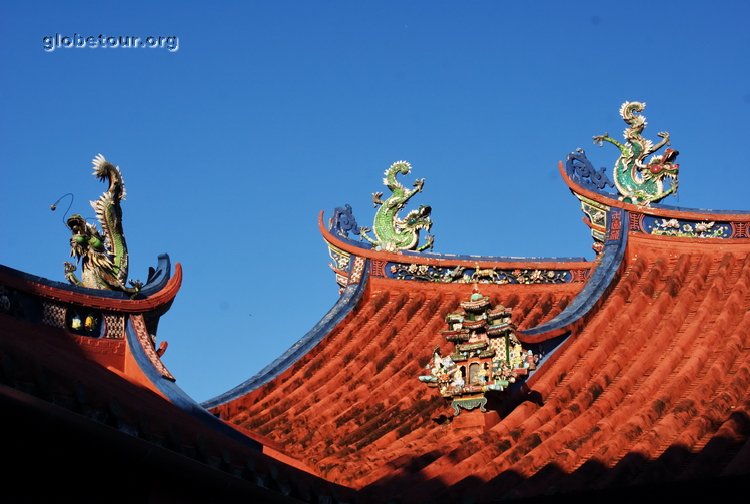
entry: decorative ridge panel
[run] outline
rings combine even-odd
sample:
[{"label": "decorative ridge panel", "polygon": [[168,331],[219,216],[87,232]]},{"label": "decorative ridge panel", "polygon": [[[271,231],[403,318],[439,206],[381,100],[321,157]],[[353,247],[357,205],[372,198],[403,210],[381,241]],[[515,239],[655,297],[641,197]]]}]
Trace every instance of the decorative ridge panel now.
[{"label": "decorative ridge panel", "polygon": [[157,353],[154,343],[154,339],[149,333],[142,315],[134,315],[129,317],[128,324],[132,329],[136,337],[135,339],[139,345],[140,349],[153,367],[157,370],[161,377],[171,381],[175,381],[174,377],[165,366]]},{"label": "decorative ridge panel", "polygon": [[382,264],[382,268],[377,276],[393,279],[442,283],[454,283],[473,284],[477,283],[502,285],[509,284],[529,285],[534,284],[553,284],[585,282],[590,273],[590,269],[537,268],[533,267],[522,268],[518,267],[510,268],[482,267],[477,263],[473,267],[459,266],[437,266],[404,262],[394,262],[390,261]]}]

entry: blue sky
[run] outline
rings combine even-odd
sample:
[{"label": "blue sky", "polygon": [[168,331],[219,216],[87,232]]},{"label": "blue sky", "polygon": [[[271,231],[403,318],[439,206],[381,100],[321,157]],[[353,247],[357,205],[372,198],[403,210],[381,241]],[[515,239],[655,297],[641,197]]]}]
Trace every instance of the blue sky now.
[{"label": "blue sky", "polygon": [[[53,2],[3,3],[0,7],[0,164],[1,264],[61,281],[70,235],[61,220],[67,201],[53,214],[48,206],[67,191],[75,194],[71,211],[94,216],[87,204],[106,188],[91,175],[91,159],[100,152],[123,170],[128,193],[123,209],[133,277],[141,279],[164,251],[184,266],[184,284],[171,310],[162,319],[157,336],[171,345],[163,359],[181,387],[198,401],[213,397],[248,378],[306,333],[335,302],[338,291],[316,223],[318,214],[349,202],[360,225],[372,223],[371,192],[382,190],[382,171],[398,159],[410,160],[414,168],[406,182],[425,177],[424,190],[412,203],[432,205],[436,252],[484,255],[592,258],[591,243],[577,202],[559,177],[556,163],[577,147],[584,147],[595,165],[611,168],[618,154],[612,146],[596,147],[590,137],[607,131],[618,139],[625,125],[617,114],[623,100],[646,101],[647,138],[668,129],[681,166],[679,194],[663,203],[698,208],[747,209],[748,166],[745,153],[750,130],[750,6],[745,2],[459,2],[249,1],[199,5],[188,2],[127,2],[113,5]],[[61,48],[45,52],[42,38],[60,36],[178,36],[179,48]]]}]

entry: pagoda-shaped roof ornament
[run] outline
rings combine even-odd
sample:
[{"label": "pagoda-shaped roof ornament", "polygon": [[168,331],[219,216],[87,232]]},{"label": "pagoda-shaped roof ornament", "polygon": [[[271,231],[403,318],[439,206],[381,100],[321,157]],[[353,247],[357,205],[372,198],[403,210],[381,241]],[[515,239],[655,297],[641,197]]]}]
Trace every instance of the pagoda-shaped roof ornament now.
[{"label": "pagoda-shaped roof ornament", "polygon": [[[624,132],[625,144],[615,140],[607,134],[593,136],[594,142],[601,146],[605,141],[615,145],[620,151],[620,155],[616,161],[613,172],[614,184],[620,195],[619,199],[625,202],[645,205],[656,202],[677,191],[677,180],[679,165],[674,162],[679,152],[668,147],[662,155],[654,155],[647,162],[646,158],[663,147],[670,145],[670,134],[664,131],[656,134],[662,139],[655,144],[641,135],[647,124],[645,116],[639,114],[645,109],[645,102],[624,102],[620,109],[620,115],[628,126]],[[671,181],[667,189],[664,184],[665,180]]]},{"label": "pagoda-shaped roof ornament", "polygon": [[[432,225],[430,216],[431,210],[430,206],[421,205],[418,209],[408,212],[404,218],[399,217],[399,213],[417,192],[421,192],[424,184],[424,179],[417,179],[410,190],[397,180],[396,175],[408,175],[411,171],[411,165],[406,161],[396,161],[385,172],[384,183],[392,194],[383,200],[383,192],[376,192],[372,194],[373,206],[379,207],[375,215],[372,228],[360,227],[361,237],[371,243],[376,250],[395,252],[402,250],[411,250],[422,251],[433,246],[434,239],[433,235],[427,235],[425,243],[419,245],[420,230],[429,231]],[[370,230],[374,233],[374,239],[367,234]]]},{"label": "pagoda-shaped roof ornament", "polygon": [[434,350],[431,360],[426,367],[430,374],[422,376],[418,379],[431,387],[437,388],[442,396],[449,400],[456,416],[460,413],[460,408],[469,410],[479,407],[482,412],[486,412],[487,394],[500,393],[535,369],[539,356],[523,348],[514,333],[515,327],[512,321],[512,309],[499,305],[493,307],[488,297],[481,294],[475,284],[470,299],[460,302],[460,309],[445,316],[448,328],[441,331],[441,335],[454,346],[453,352],[443,358],[439,345]]},{"label": "pagoda-shaped roof ornament", "polygon": [[[71,254],[81,265],[81,280],[75,274],[76,266],[69,262],[65,262],[65,276],[71,284],[96,289],[113,290],[136,294],[143,285],[138,281],[130,281],[128,287],[128,251],[122,224],[122,215],[121,202],[126,196],[124,181],[119,168],[106,160],[100,153],[93,160],[93,175],[100,180],[108,182],[108,188],[97,200],[89,202],[96,213],[102,231],[79,214],[74,214],[67,219],[66,223],[72,234],[70,240]],[[55,204],[50,209],[55,210]]]}]

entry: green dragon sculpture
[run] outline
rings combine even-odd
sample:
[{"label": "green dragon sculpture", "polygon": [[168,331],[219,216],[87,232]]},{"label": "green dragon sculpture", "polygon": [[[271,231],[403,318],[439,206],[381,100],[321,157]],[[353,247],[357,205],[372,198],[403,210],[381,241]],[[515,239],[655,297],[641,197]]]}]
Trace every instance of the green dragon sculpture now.
[{"label": "green dragon sculpture", "polygon": [[100,233],[96,226],[87,222],[80,214],[75,214],[66,220],[72,234],[70,241],[71,247],[71,257],[75,257],[81,264],[82,272],[80,281],[75,274],[76,266],[68,262],[65,263],[65,276],[71,284],[91,288],[122,291],[131,294],[136,294],[142,286],[140,281],[131,281],[128,287],[128,252],[122,225],[122,212],[120,203],[126,196],[124,182],[119,169],[108,161],[99,153],[93,160],[94,175],[101,181],[108,181],[109,187],[96,201],[90,201],[104,234]]},{"label": "green dragon sculpture", "polygon": [[[679,165],[674,162],[679,152],[670,148],[666,149],[663,155],[655,155],[646,163],[645,158],[671,142],[669,132],[659,132],[660,141],[655,144],[641,135],[647,123],[645,117],[639,114],[645,109],[645,102],[624,102],[619,113],[629,127],[624,132],[625,144],[619,142],[606,134],[594,136],[594,142],[601,146],[605,141],[615,145],[621,153],[615,164],[613,176],[615,185],[621,195],[619,199],[625,202],[645,205],[656,202],[677,191],[677,178]],[[664,179],[671,179],[669,188],[665,190]]]},{"label": "green dragon sculpture", "polygon": [[433,235],[427,235],[425,244],[418,245],[420,230],[429,231],[432,225],[430,216],[431,207],[422,205],[416,210],[412,210],[402,219],[397,215],[406,205],[410,198],[423,189],[424,179],[419,179],[414,182],[413,189],[408,189],[396,179],[397,174],[406,175],[411,172],[411,165],[405,161],[396,161],[385,172],[384,183],[392,193],[387,199],[382,200],[383,192],[372,193],[374,207],[379,207],[374,217],[372,230],[375,238],[371,238],[366,234],[371,228],[361,227],[361,236],[373,245],[376,250],[383,250],[393,252],[400,250],[412,250],[421,251],[433,247],[434,239]]}]

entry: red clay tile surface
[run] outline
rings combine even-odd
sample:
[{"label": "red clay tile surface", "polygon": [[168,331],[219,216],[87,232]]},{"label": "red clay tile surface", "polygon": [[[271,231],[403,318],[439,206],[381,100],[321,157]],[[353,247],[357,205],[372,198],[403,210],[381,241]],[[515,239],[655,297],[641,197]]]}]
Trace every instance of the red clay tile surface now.
[{"label": "red clay tile surface", "polygon": [[[245,396],[214,409],[228,422],[271,439],[286,453],[319,470],[326,479],[363,490],[363,495],[376,500],[397,494],[404,502],[510,498],[687,481],[750,473],[750,246],[736,241],[669,239],[631,235],[625,262],[612,290],[584,328],[569,338],[533,378],[530,395],[487,429],[474,425],[492,418],[474,410],[454,418],[443,397],[417,380],[435,345],[450,347],[438,334],[445,326],[444,317],[471,293],[471,285],[443,285],[371,279],[366,295],[354,313],[302,359],[276,379]],[[484,295],[513,309],[514,320],[522,331],[552,318],[572,300],[582,284],[550,286],[481,286]]]}]

